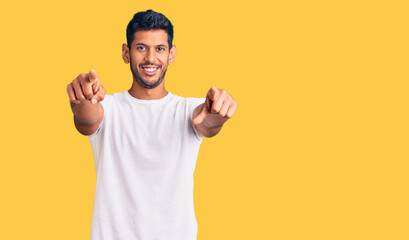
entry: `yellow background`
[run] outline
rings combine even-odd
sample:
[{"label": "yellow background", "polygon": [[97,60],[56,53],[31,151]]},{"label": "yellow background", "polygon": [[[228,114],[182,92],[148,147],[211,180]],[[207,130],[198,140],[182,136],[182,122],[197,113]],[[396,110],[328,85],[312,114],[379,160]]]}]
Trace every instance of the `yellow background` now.
[{"label": "yellow background", "polygon": [[80,73],[95,68],[109,94],[129,89],[132,79],[129,67],[121,59],[121,45],[126,41],[125,28],[135,12],[152,8],[165,14],[175,26],[175,43],[178,50],[175,64],[168,69],[165,84],[168,91],[186,97],[204,97],[211,86],[226,89],[238,102],[237,112],[216,137],[203,140],[196,167],[194,195],[199,240],[254,239],[409,239],[408,176],[408,62],[408,5],[403,1],[173,1],[37,1],[2,2],[0,9],[1,38],[0,51],[1,80],[0,223],[0,239],[89,239],[96,176],[92,152],[88,139],[75,131],[65,86]]}]

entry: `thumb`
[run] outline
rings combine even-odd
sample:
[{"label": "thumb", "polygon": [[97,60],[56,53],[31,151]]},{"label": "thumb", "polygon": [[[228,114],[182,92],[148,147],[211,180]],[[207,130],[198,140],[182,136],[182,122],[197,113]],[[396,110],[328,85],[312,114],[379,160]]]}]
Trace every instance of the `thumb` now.
[{"label": "thumb", "polygon": [[197,116],[192,120],[192,124],[195,125],[197,125],[203,122],[203,121],[210,112],[208,107],[209,103],[207,98],[206,97],[206,101],[202,106],[201,110]]},{"label": "thumb", "polygon": [[92,97],[91,102],[92,104],[96,104],[98,102],[102,101],[104,99],[105,95],[106,92],[104,87],[101,86],[98,92]]}]

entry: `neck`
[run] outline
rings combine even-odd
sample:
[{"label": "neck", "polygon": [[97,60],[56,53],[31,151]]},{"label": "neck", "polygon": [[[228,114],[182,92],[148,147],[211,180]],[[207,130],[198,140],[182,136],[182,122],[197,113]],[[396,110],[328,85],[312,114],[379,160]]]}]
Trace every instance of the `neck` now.
[{"label": "neck", "polygon": [[136,98],[146,100],[151,100],[160,99],[166,96],[168,93],[166,90],[163,82],[155,88],[151,89],[141,87],[134,79],[131,89],[129,90],[128,91],[130,95]]}]

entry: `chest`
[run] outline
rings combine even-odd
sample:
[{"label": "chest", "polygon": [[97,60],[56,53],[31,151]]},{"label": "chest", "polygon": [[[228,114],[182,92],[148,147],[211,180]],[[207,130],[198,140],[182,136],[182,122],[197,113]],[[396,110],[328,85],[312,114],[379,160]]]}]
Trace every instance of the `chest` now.
[{"label": "chest", "polygon": [[146,106],[124,105],[122,106],[115,106],[110,113],[107,123],[109,125],[111,142],[112,146],[116,148],[116,151],[123,152],[128,152],[136,155],[141,158],[158,159],[168,156],[177,154],[183,146],[189,125],[189,120],[183,106],[176,105],[154,106]]}]

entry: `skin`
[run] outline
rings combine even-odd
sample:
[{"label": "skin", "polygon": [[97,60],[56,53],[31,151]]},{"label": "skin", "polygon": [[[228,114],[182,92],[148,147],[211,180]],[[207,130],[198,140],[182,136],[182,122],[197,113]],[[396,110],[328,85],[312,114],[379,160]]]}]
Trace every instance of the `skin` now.
[{"label": "skin", "polygon": [[[125,64],[130,64],[133,75],[133,83],[129,93],[136,98],[149,100],[162,98],[166,96],[167,92],[164,85],[164,75],[167,69],[168,65],[172,65],[174,62],[176,54],[176,46],[174,45],[169,49],[166,30],[150,30],[148,31],[139,31],[135,32],[133,41],[130,49],[126,44],[123,44],[122,49],[122,56]],[[159,68],[157,72],[154,76],[149,76],[144,73],[142,67],[147,65],[150,66],[158,66]],[[156,82],[160,81],[160,84],[153,88],[147,88],[141,85],[140,81],[146,82],[145,83],[153,86]],[[136,77],[140,77],[139,81]],[[163,78],[161,82],[159,79]]]},{"label": "skin", "polygon": [[197,131],[205,137],[212,137],[218,134],[222,127],[225,122],[232,117],[235,112],[237,108],[237,103],[230,94],[226,91],[222,89],[218,89],[215,87],[211,87],[207,93],[205,102],[197,107],[194,111],[192,118],[192,124],[196,127]]},{"label": "skin", "polygon": [[[134,39],[130,48],[127,44],[123,44],[122,49],[122,56],[125,63],[130,65],[133,78],[133,82],[129,92],[131,96],[140,99],[150,100],[164,98],[168,93],[164,86],[165,76],[168,66],[174,64],[176,53],[176,45],[169,47],[167,40],[167,33],[163,30],[148,30],[134,32]],[[89,135],[95,132],[102,121],[104,113],[102,105],[99,102],[103,100],[106,92],[95,70],[91,69],[88,73],[82,73],[69,84],[67,86],[67,91],[74,117],[74,123],[78,131],[84,135]],[[194,110],[192,118],[192,123],[199,133],[206,137],[213,137],[220,131],[224,123],[233,116],[237,108],[237,102],[224,90],[213,87],[208,90],[205,103],[201,104]],[[157,68],[156,73],[152,75],[147,74],[143,67],[153,67]]]}]

